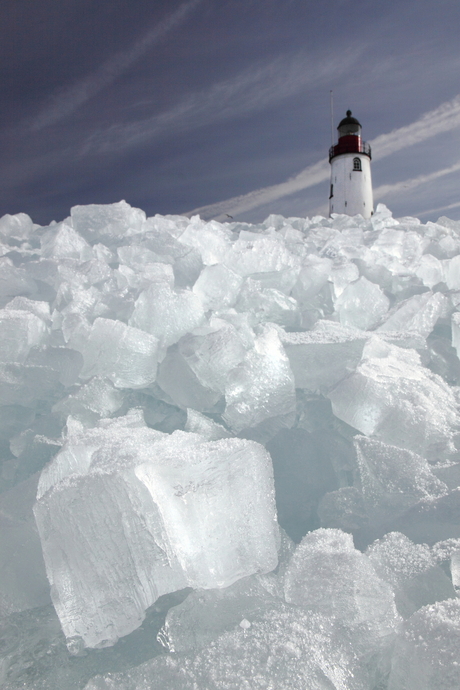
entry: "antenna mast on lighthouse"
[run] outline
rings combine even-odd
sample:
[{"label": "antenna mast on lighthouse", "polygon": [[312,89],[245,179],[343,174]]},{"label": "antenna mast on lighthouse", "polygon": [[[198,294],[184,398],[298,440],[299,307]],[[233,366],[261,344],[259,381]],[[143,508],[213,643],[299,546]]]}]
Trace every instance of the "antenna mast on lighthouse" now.
[{"label": "antenna mast on lighthouse", "polygon": [[334,91],[330,90],[330,104],[331,124],[331,146],[335,145],[334,144],[334,126],[333,105],[333,92]]}]

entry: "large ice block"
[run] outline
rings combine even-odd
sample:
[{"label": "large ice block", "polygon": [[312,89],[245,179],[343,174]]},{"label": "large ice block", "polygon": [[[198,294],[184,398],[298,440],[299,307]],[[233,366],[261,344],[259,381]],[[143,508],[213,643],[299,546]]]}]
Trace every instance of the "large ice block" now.
[{"label": "large ice block", "polygon": [[362,356],[364,346],[367,340],[367,336],[356,329],[347,328],[331,321],[322,320],[317,322],[311,331],[281,333],[281,340],[289,360],[295,379],[296,388],[304,388],[313,392],[326,392],[349,374],[355,370]]},{"label": "large ice block", "polygon": [[237,239],[233,244],[230,251],[227,251],[221,262],[230,269],[242,276],[261,273],[279,271],[286,269],[299,269],[301,262],[299,257],[291,254],[285,245],[283,239],[275,233],[268,235],[259,235],[254,233],[242,231]]},{"label": "large ice block", "polygon": [[426,337],[430,334],[439,318],[449,315],[449,303],[447,298],[441,293],[435,293],[427,292],[412,297],[400,304],[376,331],[415,331]]},{"label": "large ice block", "polygon": [[453,313],[451,322],[452,326],[452,345],[455,349],[457,353],[457,356],[460,360],[460,312],[457,311]]},{"label": "large ice block", "polygon": [[341,324],[366,330],[373,328],[378,324],[388,311],[389,305],[389,299],[383,292],[379,286],[362,276],[359,280],[348,285],[337,299],[335,305]]},{"label": "large ice block", "polygon": [[142,291],[135,303],[134,311],[129,321],[129,325],[147,332],[159,339],[162,346],[167,347],[177,342],[181,337],[201,324],[204,320],[204,309],[200,298],[190,290],[174,290],[166,280],[152,283],[146,290]]},{"label": "large ice block", "polygon": [[208,412],[215,411],[216,406],[222,398],[221,393],[207,385],[203,385],[178,348],[174,346],[169,349],[158,369],[157,383],[163,392],[168,396],[168,400],[184,410],[190,407],[202,412]]},{"label": "large ice block", "polygon": [[196,215],[190,222],[188,226],[178,238],[180,242],[187,246],[193,247],[199,251],[204,265],[209,266],[221,263],[231,249],[231,233],[226,226],[216,221],[204,222]]},{"label": "large ice block", "polygon": [[205,310],[216,310],[225,309],[234,305],[244,278],[222,264],[216,264],[209,266],[205,266],[193,287],[193,292],[200,297],[204,306]]},{"label": "large ice block", "polygon": [[359,471],[359,481],[365,506],[373,525],[382,524],[394,519],[422,500],[430,501],[448,493],[448,487],[433,474],[425,458],[409,450],[383,443],[381,441],[363,436],[355,436],[354,443]]},{"label": "large ice block", "polygon": [[128,236],[132,236],[141,232],[143,224],[147,218],[141,209],[133,208],[124,200],[113,204],[93,204],[82,206],[74,206],[71,210],[71,220],[74,229],[86,239],[91,242],[103,242],[107,243],[120,241],[121,242]]},{"label": "large ice block", "polygon": [[[225,320],[213,317],[207,325],[197,329],[182,338],[179,343],[178,348],[180,353],[201,384],[205,387],[223,394],[225,393],[229,372],[239,365],[244,359],[249,348],[249,344],[241,333],[236,329],[234,325]],[[251,345],[254,345],[254,335],[251,331],[249,335],[252,339]]]},{"label": "large ice block", "polygon": [[0,257],[0,307],[4,306],[13,297],[17,295],[34,295],[37,291],[37,284],[23,268],[14,266],[13,262],[7,257]]},{"label": "large ice block", "polygon": [[274,288],[262,288],[258,281],[247,278],[242,288],[235,307],[239,312],[249,312],[253,324],[271,322],[292,328],[300,326],[301,320],[301,316],[298,305],[295,299]]},{"label": "large ice block", "polygon": [[272,326],[266,325],[256,340],[253,350],[249,350],[241,364],[229,372],[228,379],[225,390],[226,406],[223,418],[233,431],[238,432],[248,428],[257,426],[271,418],[293,414],[295,410],[295,391],[294,378],[286,355],[280,341],[277,330]]},{"label": "large ice block", "polygon": [[11,238],[23,240],[28,238],[33,231],[35,227],[31,218],[26,213],[19,213],[14,215],[6,214],[0,218],[0,236],[6,239],[10,239]]},{"label": "large ice block", "polygon": [[226,587],[242,577],[258,572],[268,572],[276,567],[279,537],[276,518],[271,460],[265,448],[251,441],[232,438],[209,442],[196,434],[177,431],[170,436],[146,427],[140,414],[133,412],[124,417],[100,422],[98,427],[86,430],[74,422],[70,427],[66,445],[42,474],[38,488],[35,512],[54,604],[71,649],[108,646],[140,625],[145,611],[160,595],[189,586],[204,588]]},{"label": "large ice block", "polygon": [[43,319],[32,313],[22,310],[6,308],[0,310],[0,361],[5,362],[24,362],[33,347],[38,347],[46,343],[49,336],[49,328]]},{"label": "large ice block", "polygon": [[82,351],[84,362],[80,375],[81,379],[86,380],[94,376],[107,377],[117,388],[144,388],[155,381],[156,376],[158,349],[158,339],[154,336],[139,329],[131,327],[120,321],[102,318],[97,318],[92,325],[91,330]]},{"label": "large ice block", "polygon": [[95,257],[90,246],[83,237],[76,232],[76,230],[64,221],[51,227],[41,238],[41,254],[43,258],[49,258],[64,259],[68,258],[79,259],[82,261],[87,261]]},{"label": "large ice block", "polygon": [[406,350],[376,340],[371,342],[355,372],[340,382],[328,395],[331,401],[334,414],[348,424],[368,436],[373,436],[386,443],[410,450],[430,459],[439,457],[440,453],[452,452],[452,439],[458,423],[457,405],[453,392],[443,380],[421,365],[419,355],[414,351]]},{"label": "large ice block", "polygon": [[399,625],[400,619],[395,606],[393,591],[388,583],[379,578],[370,560],[353,546],[352,536],[336,529],[325,529],[321,528],[306,535],[293,553],[285,574],[285,589],[286,601],[322,615],[335,618],[351,631],[355,653],[361,656],[385,647],[385,638],[390,641]]}]

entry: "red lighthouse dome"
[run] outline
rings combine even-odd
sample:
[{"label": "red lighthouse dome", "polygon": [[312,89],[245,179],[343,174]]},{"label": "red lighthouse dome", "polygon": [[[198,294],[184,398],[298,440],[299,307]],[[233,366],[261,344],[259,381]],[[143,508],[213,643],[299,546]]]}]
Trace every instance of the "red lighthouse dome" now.
[{"label": "red lighthouse dome", "polygon": [[371,147],[367,142],[363,142],[361,138],[361,125],[357,119],[352,116],[352,112],[348,110],[345,118],[342,119],[337,128],[339,134],[338,139],[338,143],[330,148],[329,153],[329,163],[336,156],[348,153],[358,153],[366,155],[371,159]]}]

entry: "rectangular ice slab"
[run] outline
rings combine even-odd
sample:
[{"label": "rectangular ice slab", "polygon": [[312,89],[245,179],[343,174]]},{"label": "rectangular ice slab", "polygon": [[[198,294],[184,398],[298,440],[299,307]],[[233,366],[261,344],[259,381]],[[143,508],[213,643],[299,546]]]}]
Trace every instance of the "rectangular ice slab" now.
[{"label": "rectangular ice slab", "polygon": [[348,374],[355,370],[361,358],[364,346],[368,338],[365,334],[358,330],[344,327],[335,322],[323,320],[317,322],[313,330],[300,333],[284,333],[280,335],[294,375],[296,388],[302,388],[315,392],[327,392]]},{"label": "rectangular ice slab", "polygon": [[258,572],[268,572],[276,567],[278,539],[271,460],[265,449],[255,442],[234,438],[208,442],[201,435],[179,431],[167,435],[146,427],[141,415],[135,411],[114,420],[102,420],[98,427],[87,430],[77,423],[71,423],[66,445],[41,475],[35,512],[54,604],[71,649],[109,646],[141,624],[145,611],[160,595],[189,586],[205,589],[228,586],[240,578]]}]

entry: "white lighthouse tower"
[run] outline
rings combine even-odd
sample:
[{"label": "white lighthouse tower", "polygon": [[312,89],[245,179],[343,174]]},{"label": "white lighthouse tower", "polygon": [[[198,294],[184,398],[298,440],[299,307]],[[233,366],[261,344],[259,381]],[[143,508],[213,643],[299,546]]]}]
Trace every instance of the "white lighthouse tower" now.
[{"label": "white lighthouse tower", "polygon": [[352,112],[348,110],[345,117],[338,126],[338,143],[331,147],[329,153],[329,161],[331,165],[331,176],[329,206],[329,216],[333,213],[352,215],[360,214],[365,218],[369,218],[373,213],[373,197],[370,162],[371,158],[371,147],[361,139],[361,125],[357,119],[352,116]]}]

